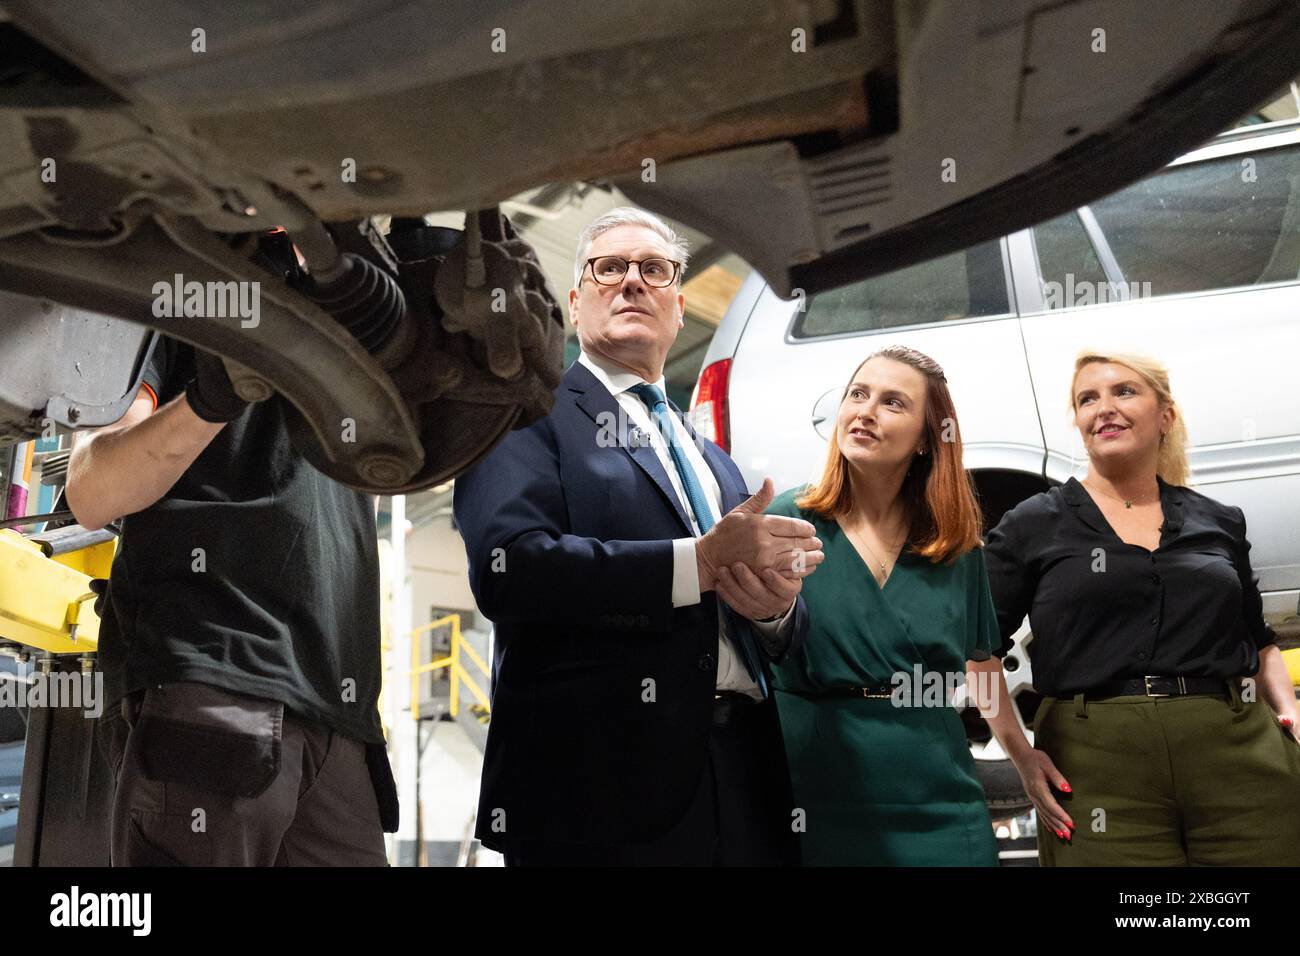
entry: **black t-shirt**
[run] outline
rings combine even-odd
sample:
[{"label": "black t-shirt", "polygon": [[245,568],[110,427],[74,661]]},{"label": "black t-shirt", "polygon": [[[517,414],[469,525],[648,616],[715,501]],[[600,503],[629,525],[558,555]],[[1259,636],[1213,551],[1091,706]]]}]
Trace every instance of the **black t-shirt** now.
[{"label": "black t-shirt", "polygon": [[[124,519],[100,635],[99,656],[109,704],[144,687],[174,681],[198,681],[252,696],[278,700],[297,713],[365,743],[383,743],[377,707],[381,680],[378,554],[372,497],[347,488],[319,472],[292,448],[286,428],[284,400],[278,396],[250,408],[224,427],[160,501]],[[194,348],[161,336],[143,376],[162,405],[181,393],[194,374]]]},{"label": "black t-shirt", "polygon": [[1006,514],[988,536],[985,554],[992,594],[1004,638],[1014,633],[1028,614],[1034,639],[1030,648],[1035,689],[1052,697],[1070,696],[1113,681],[1150,675],[1230,679],[1256,673],[1259,649],[1275,642],[1276,636],[1263,620],[1261,596],[1251,566],[1244,513],[1195,491],[1158,480],[1164,522],[1156,551],[1121,541],[1084,487],[1072,477],[1063,485],[1026,500]]}]

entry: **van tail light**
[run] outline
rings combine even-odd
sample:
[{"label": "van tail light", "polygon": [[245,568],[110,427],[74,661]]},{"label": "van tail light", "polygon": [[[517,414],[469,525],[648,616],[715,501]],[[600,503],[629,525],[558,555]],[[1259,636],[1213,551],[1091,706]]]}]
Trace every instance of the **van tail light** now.
[{"label": "van tail light", "polygon": [[697,383],[691,409],[691,423],[700,435],[714,442],[725,452],[730,453],[730,441],[728,395],[729,376],[732,360],[727,358],[712,363],[703,370]]}]

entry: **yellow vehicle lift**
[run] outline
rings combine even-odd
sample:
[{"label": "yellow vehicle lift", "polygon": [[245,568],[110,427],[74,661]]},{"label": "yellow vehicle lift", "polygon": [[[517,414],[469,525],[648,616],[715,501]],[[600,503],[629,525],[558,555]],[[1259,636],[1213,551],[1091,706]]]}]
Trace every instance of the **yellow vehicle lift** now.
[{"label": "yellow vehicle lift", "polygon": [[0,529],[0,638],[52,654],[87,654],[97,649],[99,619],[92,609],[95,595],[88,585],[92,578],[108,578],[116,546],[116,536],[107,531],[93,533],[76,526],[26,537],[11,529]]},{"label": "yellow vehicle lift", "polygon": [[[95,687],[94,701],[81,700],[83,706],[49,705],[28,710],[20,805],[12,860],[14,866],[104,866],[108,864],[112,787],[111,774],[96,745],[97,712],[83,705],[90,703],[102,709],[100,676],[93,672],[100,620],[93,607],[97,594],[89,588],[92,578],[108,578],[116,548],[117,536],[108,529],[92,531],[75,525],[27,535],[0,526],[0,640],[20,645],[22,655],[37,654],[37,669],[31,680],[77,680],[82,687]],[[29,524],[51,516],[34,516],[23,521]]]}]

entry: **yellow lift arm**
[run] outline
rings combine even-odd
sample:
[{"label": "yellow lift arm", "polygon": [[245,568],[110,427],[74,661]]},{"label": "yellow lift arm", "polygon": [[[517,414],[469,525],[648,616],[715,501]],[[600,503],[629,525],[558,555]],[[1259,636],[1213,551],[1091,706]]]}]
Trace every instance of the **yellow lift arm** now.
[{"label": "yellow lift arm", "polygon": [[88,585],[92,578],[108,578],[116,547],[116,537],[85,547],[48,557],[40,541],[30,539],[11,529],[0,529],[0,638],[55,654],[89,653],[97,649],[99,619],[93,609],[95,594]]}]

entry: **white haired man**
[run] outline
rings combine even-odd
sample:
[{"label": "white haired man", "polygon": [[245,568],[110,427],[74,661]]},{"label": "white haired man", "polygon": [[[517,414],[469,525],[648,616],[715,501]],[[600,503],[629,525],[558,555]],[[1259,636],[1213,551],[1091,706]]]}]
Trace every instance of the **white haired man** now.
[{"label": "white haired man", "polygon": [[664,394],[664,360],[685,320],[682,275],[688,256],[684,242],[659,219],[640,211],[621,207],[593,222],[581,235],[569,305],[583,351],[565,373],[549,416],[512,434],[455,483],[454,511],[466,544],[472,589],[481,611],[496,623],[493,706],[480,799],[478,837],[513,865],[788,864],[798,861],[790,783],[775,706],[768,698],[767,663],[791,653],[808,629],[800,582],[823,558],[811,523],[762,513],[772,496],[771,478],[750,498],[739,469],[719,447],[697,436]]}]

